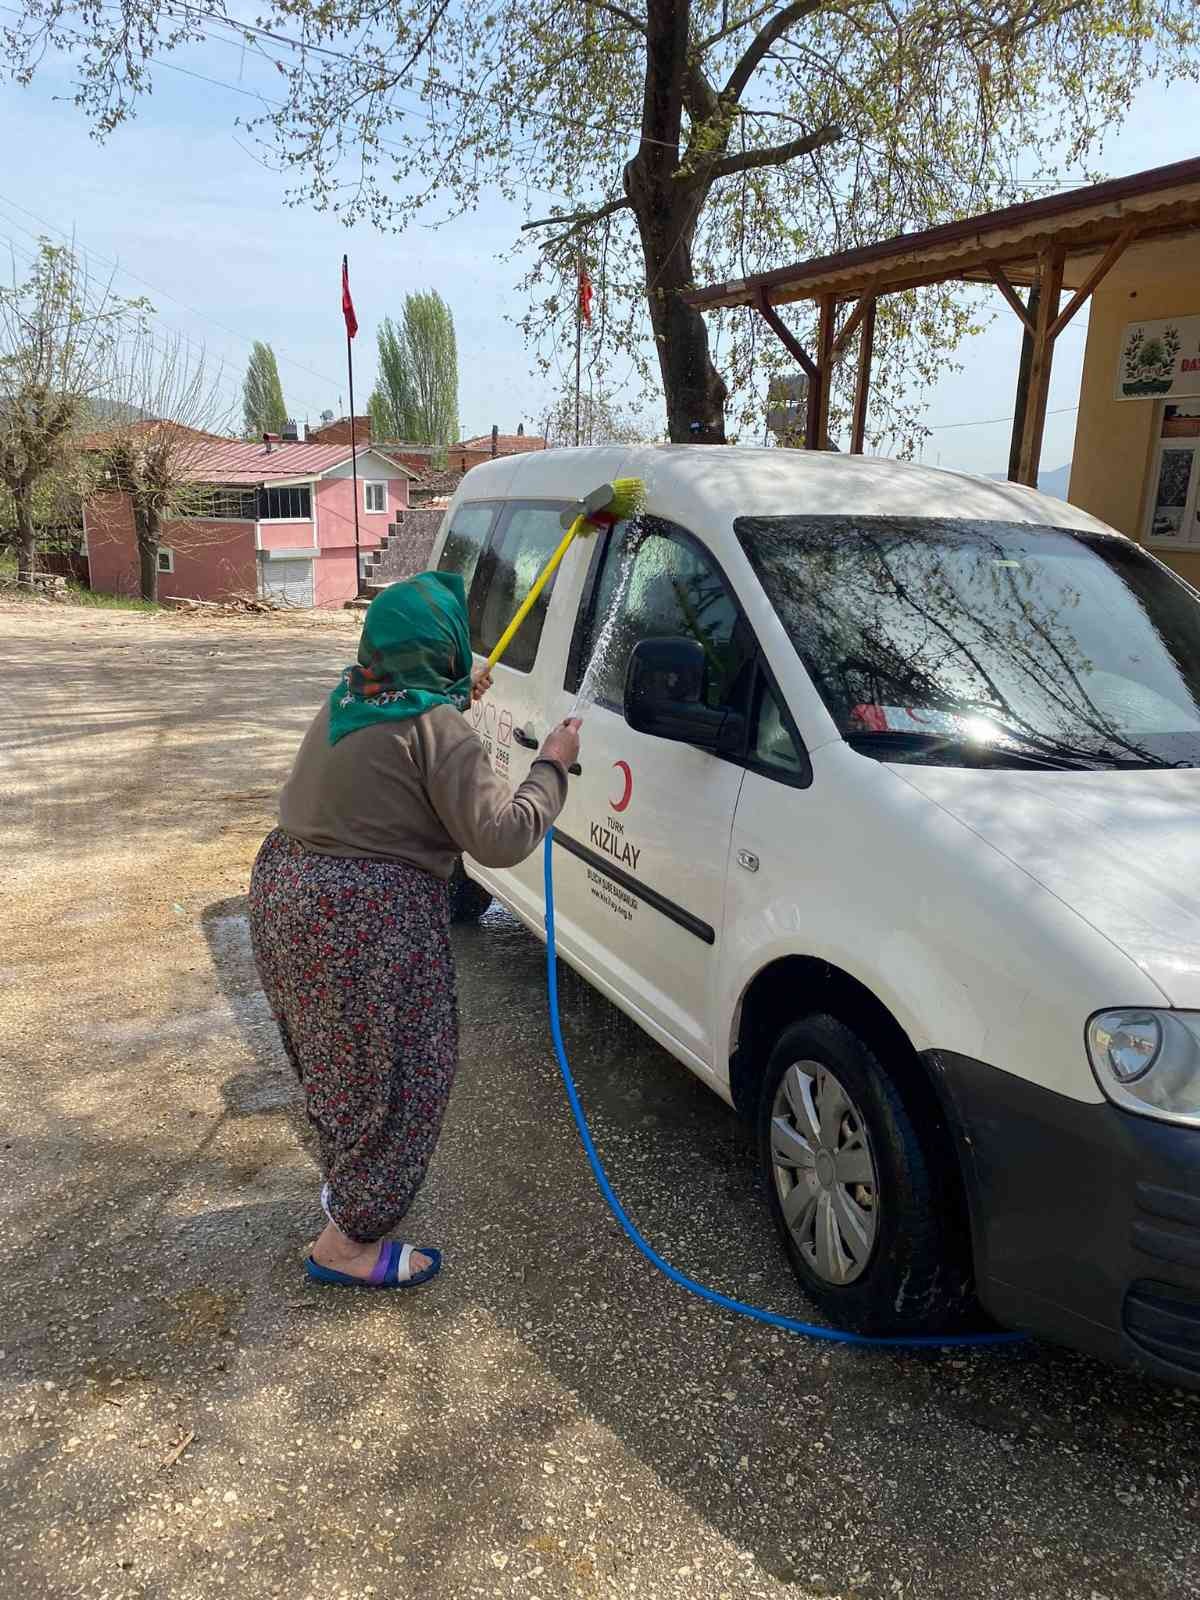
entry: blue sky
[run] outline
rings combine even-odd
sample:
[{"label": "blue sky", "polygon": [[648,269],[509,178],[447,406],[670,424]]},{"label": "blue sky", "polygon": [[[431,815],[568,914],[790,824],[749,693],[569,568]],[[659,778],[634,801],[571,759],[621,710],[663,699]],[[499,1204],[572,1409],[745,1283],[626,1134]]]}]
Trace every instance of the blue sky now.
[{"label": "blue sky", "polygon": [[[23,265],[38,233],[73,230],[97,276],[116,260],[120,292],[148,294],[163,324],[202,344],[220,368],[229,405],[235,406],[251,338],[274,345],[289,408],[300,420],[346,409],[344,338],[339,306],[340,257],[347,250],[361,331],[356,342],[356,399],[362,409],[374,378],[374,327],[413,290],[436,286],[454,312],[460,356],[460,417],[463,433],[538,428],[554,393],[530,371],[531,361],[514,321],[524,312],[516,265],[497,258],[513,244],[523,213],[499,199],[440,229],[417,225],[396,237],[364,224],[348,229],[329,215],[283,205],[286,179],[260,164],[234,120],[256,109],[246,90],[277,94],[280,81],[255,54],[216,41],[176,61],[229,87],[156,67],[154,91],[133,122],[99,145],[69,102],[66,79],[47,71],[28,90],[5,85],[0,110],[4,149],[22,153],[0,176],[0,247]],[[982,472],[1005,470],[1009,435],[1010,415],[1019,347],[1016,319],[1003,305],[992,326],[962,349],[963,373],[946,375],[929,395],[927,461]],[[1194,155],[1176,94],[1151,86],[1140,95],[1124,128],[1109,139],[1097,164],[1113,176]],[[1051,469],[1070,459],[1086,322],[1084,312],[1059,340],[1042,464]]]}]

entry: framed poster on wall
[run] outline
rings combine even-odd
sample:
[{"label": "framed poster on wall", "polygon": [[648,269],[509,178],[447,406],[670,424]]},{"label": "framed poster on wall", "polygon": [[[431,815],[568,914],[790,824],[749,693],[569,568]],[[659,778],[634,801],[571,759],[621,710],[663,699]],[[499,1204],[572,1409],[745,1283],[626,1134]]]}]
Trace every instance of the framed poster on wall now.
[{"label": "framed poster on wall", "polygon": [[1121,400],[1140,399],[1158,400],[1200,396],[1200,315],[1128,324],[1123,335],[1116,378],[1116,398]]},{"label": "framed poster on wall", "polygon": [[1150,481],[1150,501],[1144,535],[1148,543],[1163,547],[1200,549],[1200,400],[1165,405]]}]

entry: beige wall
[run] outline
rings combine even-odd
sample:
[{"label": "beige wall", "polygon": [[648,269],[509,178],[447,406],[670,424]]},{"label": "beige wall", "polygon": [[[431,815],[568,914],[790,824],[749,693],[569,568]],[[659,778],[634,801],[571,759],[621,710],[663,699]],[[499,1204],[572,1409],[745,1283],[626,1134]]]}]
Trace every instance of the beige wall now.
[{"label": "beige wall", "polygon": [[[1092,298],[1069,500],[1122,532],[1141,540],[1146,517],[1150,475],[1161,427],[1163,406],[1153,400],[1116,400],[1116,382],[1123,330],[1130,322],[1200,314],[1200,230],[1184,237],[1132,247],[1104,280]],[[1200,585],[1200,553],[1158,549],[1154,553],[1195,584]]]}]

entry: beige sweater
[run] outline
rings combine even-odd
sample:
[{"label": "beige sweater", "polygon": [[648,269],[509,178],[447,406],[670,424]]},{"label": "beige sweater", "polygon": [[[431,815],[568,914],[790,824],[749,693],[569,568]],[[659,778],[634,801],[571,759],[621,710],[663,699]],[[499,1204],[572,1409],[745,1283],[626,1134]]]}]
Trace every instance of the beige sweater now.
[{"label": "beige sweater", "polygon": [[567,773],[559,763],[539,758],[516,792],[494,773],[481,742],[461,714],[445,705],[410,720],[383,722],[345,735],[335,746],[329,742],[329,710],[327,702],[310,725],[280,799],[279,826],[309,849],[326,855],[403,861],[446,879],[464,851],[485,867],[511,867],[533,852],[561,810],[567,794]]}]

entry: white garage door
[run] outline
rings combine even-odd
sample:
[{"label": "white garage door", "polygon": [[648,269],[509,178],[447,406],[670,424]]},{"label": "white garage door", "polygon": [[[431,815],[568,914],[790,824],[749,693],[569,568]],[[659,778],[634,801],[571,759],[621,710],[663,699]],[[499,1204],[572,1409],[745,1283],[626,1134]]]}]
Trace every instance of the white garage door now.
[{"label": "white garage door", "polygon": [[262,565],[264,597],[289,606],[310,608],[314,605],[313,582],[313,563],[311,559],[289,559],[263,561]]}]

